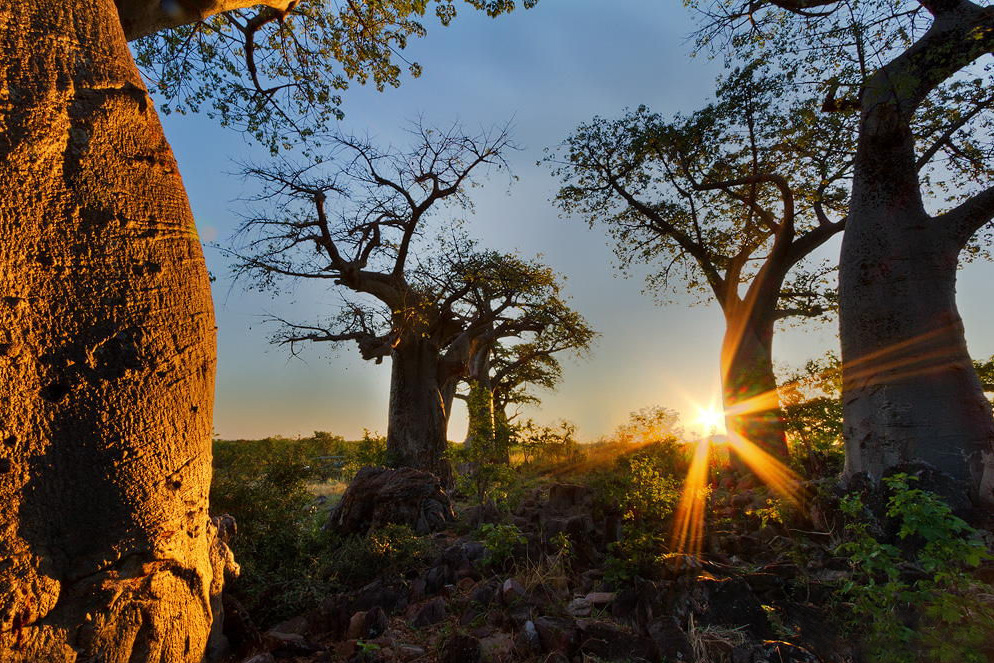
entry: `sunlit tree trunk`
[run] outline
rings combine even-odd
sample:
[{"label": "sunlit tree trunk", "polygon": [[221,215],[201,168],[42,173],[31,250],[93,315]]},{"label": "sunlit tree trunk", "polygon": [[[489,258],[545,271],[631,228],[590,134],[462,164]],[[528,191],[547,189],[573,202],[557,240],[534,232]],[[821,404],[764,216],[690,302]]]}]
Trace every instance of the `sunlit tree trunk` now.
[{"label": "sunlit tree trunk", "polygon": [[430,339],[407,337],[393,350],[387,443],[388,455],[392,464],[433,472],[445,481],[449,480],[451,473],[448,462],[445,457],[447,420],[439,373],[440,361],[439,352]]},{"label": "sunlit tree trunk", "polygon": [[207,515],[215,344],[213,311],[202,253],[177,166],[129,53],[112,0],[22,0],[0,4],[0,181],[5,183],[0,212],[0,504],[0,661],[100,661],[104,663],[201,661],[211,621],[210,594],[218,588],[209,557],[214,532]]},{"label": "sunlit tree trunk", "polygon": [[[955,219],[928,216],[922,204],[909,118],[919,100],[943,77],[919,70],[931,36],[937,57],[946,58],[954,42],[937,32],[947,22],[940,15],[932,32],[912,50],[919,58],[901,57],[877,73],[864,89],[862,123],[848,226],[843,240],[840,273],[841,328],[846,478],[862,472],[877,480],[887,469],[906,462],[926,462],[960,482],[965,488],[955,502],[968,493],[975,503],[994,504],[991,464],[994,445],[994,421],[969,355],[955,299],[957,257],[969,235]],[[970,41],[970,25],[964,22],[959,37]],[[908,82],[904,90],[891,87],[891,78]],[[955,28],[955,16],[948,27]]]},{"label": "sunlit tree trunk", "polygon": [[772,361],[773,319],[744,318],[740,313],[730,312],[726,314],[726,331],[723,339],[721,356],[723,404],[726,414],[726,426],[730,435],[738,435],[758,446],[767,453],[782,461],[788,457],[784,418],[777,401],[776,382]]}]

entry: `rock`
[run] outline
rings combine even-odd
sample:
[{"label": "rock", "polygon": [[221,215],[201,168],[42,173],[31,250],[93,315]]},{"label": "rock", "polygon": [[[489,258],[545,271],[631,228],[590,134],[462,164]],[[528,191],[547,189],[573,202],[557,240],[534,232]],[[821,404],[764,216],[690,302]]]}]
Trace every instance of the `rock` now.
[{"label": "rock", "polygon": [[736,628],[744,626],[755,637],[767,639],[772,637],[772,628],[759,600],[752,592],[747,582],[741,576],[722,580],[706,579],[698,581],[694,591],[696,597],[704,609],[700,611],[700,624],[714,624]]},{"label": "rock", "polygon": [[671,616],[655,622],[649,626],[648,633],[656,648],[657,655],[664,661],[689,661],[694,660],[691,646],[689,640],[678,624],[677,619]]},{"label": "rock", "polygon": [[585,600],[593,606],[598,607],[612,603],[615,599],[617,595],[613,592],[592,592],[585,595]]},{"label": "rock", "polygon": [[541,640],[534,622],[528,620],[524,624],[516,639],[514,648],[516,653],[522,657],[527,657],[536,652],[541,651]]},{"label": "rock", "polygon": [[410,626],[414,628],[418,628],[435,624],[444,620],[447,615],[447,609],[445,600],[439,597],[429,601],[423,605],[415,612],[414,616],[410,621]]},{"label": "rock", "polygon": [[272,631],[289,634],[294,634],[303,635],[307,633],[309,629],[308,619],[303,614],[284,621],[269,630]]},{"label": "rock", "polygon": [[584,620],[579,623],[580,629],[580,651],[584,654],[592,655],[604,660],[652,660],[656,654],[656,646],[652,639],[643,637],[624,629],[615,623],[598,620]]},{"label": "rock", "polygon": [[243,660],[242,663],[275,663],[275,658],[269,653],[264,653],[255,655]]},{"label": "rock", "polygon": [[548,507],[555,510],[564,511],[583,504],[590,499],[593,493],[591,489],[585,486],[573,484],[553,484],[549,489]]},{"label": "rock", "polygon": [[497,584],[493,582],[481,583],[475,586],[470,593],[469,597],[472,602],[483,606],[487,606],[493,601],[496,596],[498,588]]},{"label": "rock", "polygon": [[576,625],[572,619],[544,616],[535,620],[534,624],[540,639],[542,650],[548,653],[556,651],[570,653],[576,642]]},{"label": "rock", "polygon": [[469,635],[458,634],[449,638],[442,647],[439,657],[439,663],[479,663],[481,660],[481,648],[480,641],[476,638]]},{"label": "rock", "polygon": [[388,613],[400,612],[406,608],[408,592],[402,584],[389,585],[381,579],[377,579],[358,590],[350,607],[353,611],[368,610],[378,606]]},{"label": "rock", "polygon": [[450,584],[455,579],[454,574],[450,568],[444,563],[430,568],[425,577],[426,589],[427,594],[437,594],[446,584]]},{"label": "rock", "polygon": [[483,558],[486,552],[486,548],[482,543],[475,541],[469,541],[464,544],[464,549],[467,559],[473,562],[477,561]]},{"label": "rock", "polygon": [[425,656],[426,652],[424,648],[418,646],[405,644],[399,644],[394,649],[398,657],[402,661],[408,661]]},{"label": "rock", "polygon": [[427,597],[427,584],[425,579],[420,577],[415,579],[411,583],[408,598],[409,603],[414,604],[421,602]]},{"label": "rock", "polygon": [[471,591],[476,584],[476,581],[469,577],[463,577],[457,582],[456,586],[458,591],[463,592],[467,592]]},{"label": "rock", "polygon": [[276,631],[268,631],[265,635],[264,640],[265,644],[270,651],[288,655],[307,654],[315,652],[318,648],[309,642],[304,636],[297,634],[289,634]]},{"label": "rock", "polygon": [[410,526],[419,535],[444,528],[447,523],[455,520],[455,513],[438,477],[430,473],[408,468],[391,469],[380,467],[364,467],[358,473],[343,495],[341,500],[329,515],[328,528],[343,535],[364,534],[370,530],[392,523]]},{"label": "rock", "polygon": [[481,658],[484,663],[504,663],[510,661],[513,654],[514,644],[514,640],[512,636],[506,633],[501,632],[490,636],[485,637],[480,640]]},{"label": "rock", "polygon": [[511,603],[523,600],[526,596],[526,589],[514,578],[507,578],[504,582],[501,589],[501,596],[505,605],[510,605]]},{"label": "rock", "polygon": [[591,614],[592,608],[591,602],[580,596],[579,598],[575,598],[568,604],[566,609],[569,615],[573,617],[587,617]]},{"label": "rock", "polygon": [[383,609],[377,606],[370,610],[357,612],[351,618],[347,634],[348,639],[360,639],[364,640],[378,637],[386,631],[389,626],[389,621],[387,616]]},{"label": "rock", "polygon": [[493,502],[489,501],[484,504],[471,506],[464,509],[460,515],[462,520],[466,522],[471,527],[475,528],[482,524],[500,522],[501,518],[500,512]]}]

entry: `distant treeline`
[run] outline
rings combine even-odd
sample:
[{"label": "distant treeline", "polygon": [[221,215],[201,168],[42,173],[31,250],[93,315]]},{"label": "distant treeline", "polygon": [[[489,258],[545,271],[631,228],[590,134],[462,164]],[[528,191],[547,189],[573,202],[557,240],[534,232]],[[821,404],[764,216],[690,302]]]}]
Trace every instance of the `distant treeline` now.
[{"label": "distant treeline", "polygon": [[278,436],[255,440],[214,440],[213,447],[215,474],[246,477],[257,476],[272,466],[295,466],[301,473],[318,480],[333,478],[349,480],[361,466],[384,464],[386,451],[386,438],[376,433],[366,430],[361,440],[347,440],[342,436],[316,430],[312,436],[299,438],[289,438]]}]

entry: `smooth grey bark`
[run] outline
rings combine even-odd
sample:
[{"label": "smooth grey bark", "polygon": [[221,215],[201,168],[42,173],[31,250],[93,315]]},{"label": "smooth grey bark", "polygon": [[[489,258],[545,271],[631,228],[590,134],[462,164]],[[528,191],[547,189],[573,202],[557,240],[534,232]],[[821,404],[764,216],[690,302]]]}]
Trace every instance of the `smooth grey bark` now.
[{"label": "smooth grey bark", "polygon": [[409,467],[432,472],[446,483],[451,479],[451,471],[445,453],[447,442],[446,434],[448,417],[442,392],[444,377],[440,370],[440,353],[429,339],[405,338],[393,351],[391,357],[391,382],[388,419],[387,450],[391,465],[402,467]]},{"label": "smooth grey bark", "polygon": [[5,662],[98,661],[105,663],[199,662],[203,657],[225,563],[208,514],[215,345],[213,306],[202,252],[177,166],[128,49],[112,0],[25,0],[0,4],[0,179],[4,184],[0,213],[0,516],[0,660]]},{"label": "smooth grey bark", "polygon": [[876,72],[864,86],[861,99],[862,113],[848,226],[843,239],[840,267],[840,325],[843,365],[844,434],[846,449],[845,479],[863,472],[876,481],[891,467],[924,461],[959,481],[976,505],[994,506],[994,420],[970,359],[955,299],[956,259],[972,234],[992,218],[994,200],[989,189],[939,217],[929,217],[923,206],[910,121],[921,102],[933,89],[994,46],[994,10],[959,0],[922,4],[934,14],[934,25],[906,52]]}]

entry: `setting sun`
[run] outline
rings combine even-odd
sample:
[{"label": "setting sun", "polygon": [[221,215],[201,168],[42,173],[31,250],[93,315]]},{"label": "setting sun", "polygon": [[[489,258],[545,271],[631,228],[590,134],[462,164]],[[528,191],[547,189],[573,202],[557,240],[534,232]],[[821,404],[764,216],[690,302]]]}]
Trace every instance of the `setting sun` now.
[{"label": "setting sun", "polygon": [[705,434],[725,433],[725,415],[723,410],[714,406],[708,406],[706,407],[699,407],[697,411],[697,416],[694,423],[702,429]]}]

